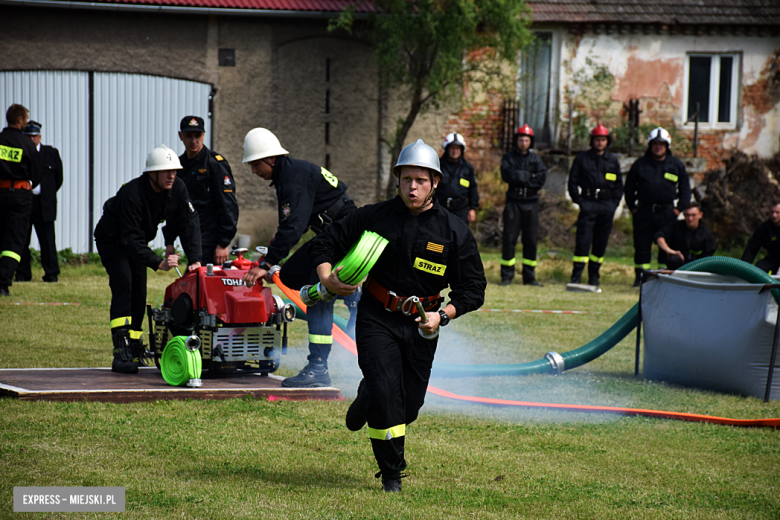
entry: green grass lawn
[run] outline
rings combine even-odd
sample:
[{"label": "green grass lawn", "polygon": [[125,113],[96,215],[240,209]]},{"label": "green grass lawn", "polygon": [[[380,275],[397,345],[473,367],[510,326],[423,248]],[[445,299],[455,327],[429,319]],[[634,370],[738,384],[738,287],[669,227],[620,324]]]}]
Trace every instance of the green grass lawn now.
[{"label": "green grass lawn", "polygon": [[[439,518],[780,519],[780,431],[752,429],[644,418],[464,404],[429,395],[419,419],[407,429],[408,475],[401,495],[382,494],[366,432],[348,432],[342,420],[360,377],[355,357],[336,345],[330,359],[332,381],[349,400],[338,402],[270,402],[252,399],[124,404],[23,402],[0,397],[0,518],[356,518]],[[540,255],[539,277],[546,287],[499,286],[498,254],[483,255],[489,283],[485,308],[581,310],[589,314],[569,315],[475,312],[456,320],[442,332],[436,360],[443,363],[516,363],[540,359],[547,351],[567,352],[601,334],[636,302],[631,263],[608,260],[603,268],[603,294],[570,293],[564,290],[572,266],[566,254]],[[111,355],[107,278],[101,265],[65,266],[58,284],[30,283],[13,285],[12,297],[0,301],[0,368],[109,366]],[[780,417],[780,403],[654,383],[634,376],[635,336],[631,335],[601,358],[558,377],[548,376],[433,379],[430,384],[456,393],[516,400],[660,409],[745,419]],[[12,513],[13,486],[125,486],[127,511],[123,514]],[[304,322],[291,324],[291,347],[278,373],[291,376],[305,363],[307,330]],[[164,289],[177,274],[149,272],[149,301],[160,305]],[[68,302],[81,305],[15,305],[15,303]]]}]

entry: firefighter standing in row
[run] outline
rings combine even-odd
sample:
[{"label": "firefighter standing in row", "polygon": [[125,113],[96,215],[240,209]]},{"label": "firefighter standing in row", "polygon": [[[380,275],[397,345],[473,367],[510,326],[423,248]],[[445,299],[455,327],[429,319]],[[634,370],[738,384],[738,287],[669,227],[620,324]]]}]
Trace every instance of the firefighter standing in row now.
[{"label": "firefighter standing in row", "polygon": [[440,162],[443,177],[437,189],[437,199],[441,205],[468,224],[476,221],[476,211],[479,206],[479,195],[475,172],[471,163],[465,159],[466,143],[462,135],[454,132],[447,135],[442,146],[444,152]]},{"label": "firefighter standing in row", "polygon": [[142,326],[146,303],[147,268],[166,271],[178,265],[178,255],[171,254],[162,259],[147,245],[156,236],[160,222],[166,222],[171,237],[180,237],[189,262],[188,271],[200,267],[201,240],[199,217],[191,202],[185,184],[176,176],[181,165],[174,151],[161,144],[148,154],[143,175],[124,184],[115,196],[105,202],[102,216],[95,229],[94,235],[99,255],[108,275],[112,295],[110,313],[113,349],[112,372],[136,373],[143,349]]},{"label": "firefighter standing in row", "polygon": [[[390,241],[375,264],[363,286],[363,297],[360,301],[356,332],[358,362],[364,376],[356,398],[347,414],[347,425],[350,430],[359,430],[367,421],[369,437],[386,492],[401,491],[401,471],[405,469],[404,444],[406,429],[417,417],[424,400],[438,339],[426,339],[418,332],[432,333],[452,320],[480,307],[484,300],[486,283],[482,263],[475,239],[465,223],[441,207],[433,193],[442,176],[436,151],[419,140],[403,149],[394,168],[400,195],[390,200],[363,207],[334,224],[309,243],[309,256],[323,284],[335,294],[347,295],[358,288],[340,282],[332,267],[360,238],[365,230],[373,231]],[[426,311],[427,323],[422,323],[415,307],[407,299],[418,296]],[[442,309],[440,292],[448,287],[450,301]]]},{"label": "firefighter standing in row", "polygon": [[[632,166],[626,178],[625,193],[626,205],[633,215],[633,233],[635,253],[635,269],[636,277],[633,287],[639,287],[643,271],[651,268],[652,246],[655,235],[675,220],[683,209],[688,206],[691,199],[690,183],[684,163],[671,154],[671,137],[665,129],[658,127],[651,132],[648,138],[648,149],[644,156],[637,159]],[[665,263],[666,253],[659,250],[659,263]],[[677,202],[676,208],[674,202],[676,198]]]},{"label": "firefighter standing in row", "polygon": [[[201,263],[223,265],[229,258],[229,246],[236,232],[239,212],[235,191],[235,184],[230,166],[223,156],[211,150],[204,145],[205,130],[204,119],[192,115],[183,117],[178,135],[185,147],[185,151],[179,158],[183,168],[178,177],[184,182],[193,205],[199,216],[202,248]],[[166,243],[166,255],[175,254],[174,237],[169,236],[168,228],[164,227],[163,232]]]},{"label": "firefighter standing in row", "polygon": [[54,146],[41,145],[41,124],[31,120],[25,128],[24,133],[33,141],[39,152],[43,170],[43,174],[40,185],[32,190],[32,208],[26,246],[23,250],[22,257],[16,272],[16,282],[30,281],[32,277],[29,246],[34,226],[40,249],[40,261],[44,271],[43,282],[57,282],[60,271],[55,238],[55,223],[57,215],[57,192],[63,184],[63,167],[59,152]]},{"label": "firefighter standing in row", "polygon": [[[243,280],[249,286],[260,280],[286,257],[308,229],[320,233],[333,222],[342,218],[356,209],[354,202],[346,193],[347,186],[326,169],[309,162],[288,157],[288,151],[282,148],[277,137],[267,129],[255,128],[246,135],[243,150],[243,162],[250,164],[252,173],[270,182],[275,187],[278,200],[278,228],[265,256],[258,266],[248,271]],[[307,317],[309,336],[309,350],[308,363],[297,375],[283,380],[282,385],[286,387],[326,387],[331,385],[327,362],[332,344],[333,311],[334,300],[309,307]],[[281,282],[288,287],[298,290],[305,285],[318,282],[317,273],[308,261],[308,242],[296,251],[285,263],[280,273]]]},{"label": "firefighter standing in row", "polygon": [[523,259],[522,275],[524,285],[542,286],[536,281],[535,274],[539,218],[539,192],[546,182],[546,167],[538,155],[530,151],[534,144],[534,133],[530,126],[526,124],[516,130],[514,137],[514,149],[502,156],[501,169],[502,178],[509,186],[506,195],[506,203],[503,215],[502,252],[501,265],[501,285],[510,285],[515,275],[515,249],[519,235],[522,231]]},{"label": "firefighter standing in row", "polygon": [[756,263],[756,267],[770,274],[778,274],[780,267],[780,203],[772,205],[769,219],[760,224],[749,240],[741,258],[745,262],[752,264],[761,249],[764,248],[768,254]]},{"label": "firefighter standing in row", "polygon": [[12,104],[6,112],[7,127],[0,133],[0,296],[10,296],[9,288],[12,284],[13,277],[27,241],[27,234],[32,206],[32,191],[40,182],[43,170],[39,155],[34,143],[22,133],[29,119],[29,111],[22,105]]},{"label": "firefighter standing in row", "polygon": [[600,124],[591,131],[590,150],[578,154],[572,165],[568,182],[568,190],[573,202],[579,205],[580,211],[576,225],[577,229],[571,283],[576,284],[581,283],[582,274],[587,262],[588,268],[588,285],[599,286],[599,273],[612,228],[615,211],[623,195],[623,182],[618,158],[606,149],[611,143],[611,137],[607,128]]}]

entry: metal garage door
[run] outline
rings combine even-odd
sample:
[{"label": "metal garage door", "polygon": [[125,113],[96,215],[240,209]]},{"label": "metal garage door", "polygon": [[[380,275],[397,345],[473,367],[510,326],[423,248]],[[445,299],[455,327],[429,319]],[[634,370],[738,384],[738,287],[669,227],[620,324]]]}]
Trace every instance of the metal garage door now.
[{"label": "metal garage door", "polygon": [[[13,103],[21,103],[29,109],[31,118],[42,123],[42,143],[58,147],[63,160],[64,184],[58,195],[59,204],[56,228],[58,249],[70,248],[75,252],[93,251],[92,230],[102,214],[102,205],[124,183],[141,174],[147,152],[162,142],[180,153],[184,151],[177,134],[180,119],[187,114],[201,115],[206,120],[207,140],[211,135],[211,120],[209,116],[210,84],[147,75],[69,71],[21,71],[16,72],[0,72],[0,99],[4,110]],[[163,241],[161,232],[153,243],[153,247],[162,247]],[[31,247],[38,248],[34,233]]]}]

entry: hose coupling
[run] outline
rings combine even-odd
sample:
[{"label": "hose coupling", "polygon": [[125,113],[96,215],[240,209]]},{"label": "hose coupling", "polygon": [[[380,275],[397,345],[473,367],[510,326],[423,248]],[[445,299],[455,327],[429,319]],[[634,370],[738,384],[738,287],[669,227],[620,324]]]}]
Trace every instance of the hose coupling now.
[{"label": "hose coupling", "polygon": [[273,265],[267,272],[265,276],[266,281],[270,284],[269,285],[273,283],[273,276],[281,270],[281,266],[277,265]]},{"label": "hose coupling", "polygon": [[195,335],[190,335],[185,341],[185,345],[187,349],[194,352],[199,349],[201,345],[201,341],[199,337]]},{"label": "hose coupling", "polygon": [[552,369],[553,375],[559,375],[563,373],[565,369],[565,362],[563,357],[556,352],[552,351],[545,354],[544,359],[546,359],[550,362]]},{"label": "hose coupling", "polygon": [[315,285],[308,285],[301,288],[300,292],[300,296],[304,304],[308,306],[314,305],[320,301],[327,302],[331,301],[336,295],[328,290],[321,282],[320,282]]},{"label": "hose coupling", "polygon": [[[421,323],[428,323],[428,318],[426,312],[422,303],[418,296],[413,296],[409,298],[404,303],[411,301],[416,308],[421,318]],[[439,326],[434,332],[428,333],[424,332],[422,329],[418,328],[419,334],[424,338],[430,340],[434,339],[439,336],[440,330]]]}]

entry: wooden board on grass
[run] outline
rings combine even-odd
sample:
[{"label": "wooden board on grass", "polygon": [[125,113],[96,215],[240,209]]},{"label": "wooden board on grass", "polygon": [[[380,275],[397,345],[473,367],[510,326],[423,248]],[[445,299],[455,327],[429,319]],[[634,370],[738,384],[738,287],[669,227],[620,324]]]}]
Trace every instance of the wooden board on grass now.
[{"label": "wooden board on grass", "polygon": [[210,378],[205,374],[200,388],[174,387],[168,384],[157,368],[141,368],[137,374],[120,374],[112,372],[109,368],[43,368],[39,369],[0,369],[0,394],[23,400],[75,401],[123,402],[151,401],[177,399],[226,399],[247,396],[272,400],[342,400],[340,390],[332,387],[318,388],[285,388],[281,386],[282,377],[271,375],[263,377],[257,374],[237,373]]}]

